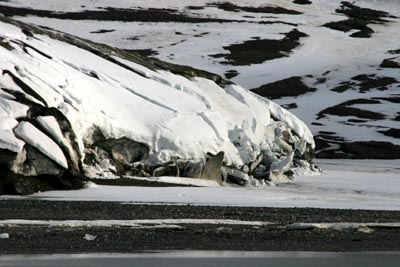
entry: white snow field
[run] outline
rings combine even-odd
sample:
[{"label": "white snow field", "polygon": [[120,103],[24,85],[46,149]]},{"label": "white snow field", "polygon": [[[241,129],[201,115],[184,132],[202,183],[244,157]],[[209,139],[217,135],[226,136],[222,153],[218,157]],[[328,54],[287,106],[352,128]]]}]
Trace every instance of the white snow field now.
[{"label": "white snow field", "polygon": [[387,161],[367,160],[356,161],[342,160],[325,160],[317,163],[323,168],[325,173],[319,176],[304,176],[296,177],[294,183],[281,185],[276,187],[248,187],[244,188],[232,187],[210,187],[206,188],[190,187],[167,187],[163,188],[149,187],[126,187],[90,185],[87,189],[72,191],[54,191],[35,194],[29,197],[36,199],[80,201],[113,201],[131,203],[168,204],[178,204],[240,206],[275,207],[304,207],[379,210],[400,210],[400,160]]}]

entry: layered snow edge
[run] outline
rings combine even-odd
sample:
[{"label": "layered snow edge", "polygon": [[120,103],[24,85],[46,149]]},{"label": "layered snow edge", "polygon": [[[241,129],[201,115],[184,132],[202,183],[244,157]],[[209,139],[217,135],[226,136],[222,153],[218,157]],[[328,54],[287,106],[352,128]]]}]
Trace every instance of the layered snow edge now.
[{"label": "layered snow edge", "polygon": [[0,185],[11,183],[18,194],[47,188],[28,189],[24,185],[29,177],[57,177],[67,189],[71,179],[85,180],[90,179],[102,180],[134,176],[175,176],[213,180],[220,184],[227,182],[258,185],[276,181],[282,181],[296,173],[315,170],[312,164],[314,144],[312,134],[305,124],[294,115],[273,102],[259,97],[234,83],[222,87],[212,80],[200,77],[187,77],[147,66],[143,58],[137,61],[128,58],[115,49],[76,38],[72,36],[32,26],[0,16],[0,64],[2,72],[0,78],[0,148],[1,152],[0,163],[3,180]]}]

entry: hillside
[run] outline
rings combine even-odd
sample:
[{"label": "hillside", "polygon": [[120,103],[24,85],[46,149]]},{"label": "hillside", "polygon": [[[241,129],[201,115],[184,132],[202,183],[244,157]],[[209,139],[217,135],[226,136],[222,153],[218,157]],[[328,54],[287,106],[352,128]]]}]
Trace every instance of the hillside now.
[{"label": "hillside", "polygon": [[[80,187],[87,179],[106,184],[122,183],[135,184],[159,182],[146,177],[158,177],[171,176],[189,178],[178,181],[188,185],[218,185],[226,183],[261,185],[286,181],[295,174],[314,170],[311,162],[314,150],[312,134],[304,123],[291,113],[277,105],[215,75],[187,67],[172,65],[111,47],[9,19],[0,16],[0,63],[2,70],[0,81],[0,120],[2,127],[0,134],[0,149],[1,189],[6,193],[24,194],[57,188],[66,189]],[[171,183],[171,178],[165,180],[166,185]]]},{"label": "hillside", "polygon": [[296,0],[218,1],[206,0],[188,1],[65,1],[61,4],[38,1],[9,0],[1,2],[0,12],[19,20],[49,27],[88,39],[170,62],[207,70],[277,102],[302,119],[310,128],[315,137],[317,158],[368,158],[387,159],[400,158],[399,68],[400,4],[394,0],[359,0],[355,1],[323,0],[300,1]]}]

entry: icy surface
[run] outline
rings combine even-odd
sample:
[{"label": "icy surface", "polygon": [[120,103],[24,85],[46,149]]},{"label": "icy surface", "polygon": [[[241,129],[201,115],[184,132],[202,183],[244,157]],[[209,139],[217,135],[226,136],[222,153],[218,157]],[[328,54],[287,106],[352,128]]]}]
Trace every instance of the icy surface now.
[{"label": "icy surface", "polygon": [[[392,128],[399,129],[400,123],[394,119],[398,116],[399,103],[382,100],[379,108],[386,117],[377,121],[353,122],[348,120],[360,119],[355,116],[328,116],[318,119],[318,113],[326,108],[340,104],[346,101],[361,98],[371,99],[379,97],[395,98],[398,93],[399,82],[389,86],[387,90],[373,90],[361,93],[354,89],[339,93],[330,90],[360,74],[374,74],[380,77],[390,77],[398,79],[398,69],[381,68],[380,64],[385,59],[397,57],[387,51],[399,50],[400,16],[400,6],[398,0],[364,0],[346,1],[360,7],[389,12],[392,17],[383,19],[388,23],[367,23],[373,32],[371,38],[353,38],[349,36],[356,31],[344,32],[321,26],[327,23],[349,19],[345,14],[335,12],[341,5],[342,0],[317,0],[308,5],[297,5],[293,1],[275,0],[263,0],[251,1],[229,0],[235,5],[257,7],[267,5],[278,6],[303,13],[298,15],[240,12],[229,12],[209,5],[213,0],[180,1],[170,0],[161,1],[127,0],[115,2],[105,1],[75,1],[60,2],[11,0],[2,4],[13,6],[58,11],[75,12],[89,10],[101,10],[108,7],[137,9],[158,8],[167,8],[195,17],[237,20],[241,22],[223,23],[185,23],[174,22],[110,21],[82,20],[74,21],[33,16],[17,17],[24,21],[52,27],[81,37],[115,46],[124,49],[150,49],[157,53],[153,56],[163,60],[210,71],[222,75],[233,69],[239,74],[229,80],[249,89],[294,76],[302,77],[308,85],[318,90],[300,96],[280,98],[274,101],[282,105],[296,103],[298,106],[289,111],[301,118],[311,129],[315,136],[320,132],[334,132],[335,136],[343,138],[343,142],[366,141],[390,142],[400,146],[400,139],[384,135],[378,131]],[[255,64],[237,65],[231,64],[224,59],[209,56],[229,52],[223,47],[257,39],[277,40],[283,38],[283,33],[289,32],[295,28],[309,36],[301,39],[301,44],[286,57],[278,58]],[[376,105],[363,105],[362,110],[374,111]],[[199,10],[190,10],[189,5],[204,8]],[[110,31],[100,34],[96,32],[103,29]]]},{"label": "icy surface", "polygon": [[[221,151],[225,152],[224,164],[236,167],[252,162],[259,153],[271,146],[265,140],[272,139],[269,127],[273,124],[271,114],[292,128],[297,135],[314,147],[314,142],[310,131],[300,119],[276,104],[258,97],[240,86],[232,85],[225,89],[208,79],[198,78],[189,79],[166,71],[152,70],[114,55],[108,60],[91,52],[52,38],[46,35],[36,34],[33,39],[17,28],[4,22],[0,22],[0,37],[4,38],[7,45],[0,46],[1,63],[7,70],[0,78],[0,85],[15,93],[18,92],[38,106],[58,109],[71,124],[82,151],[83,147],[82,141],[90,129],[99,129],[106,139],[110,138],[117,139],[124,137],[147,146],[150,150],[148,161],[152,164],[168,162],[178,158],[188,160],[203,160],[207,153],[216,154]],[[20,139],[33,146],[64,168],[68,167],[65,157],[51,137],[59,144],[66,146],[58,123],[53,116],[39,116],[36,120],[44,130],[43,133],[29,122],[22,122],[16,125],[14,120],[26,114],[28,108],[9,99],[13,97],[5,94],[0,99],[0,116],[4,129],[0,136],[0,146],[15,151],[21,150],[22,142],[14,139],[11,133],[11,128]],[[25,84],[24,93],[20,87],[21,83]],[[241,147],[235,144],[242,141]],[[7,110],[1,108],[7,104]]]},{"label": "icy surface", "polygon": [[91,200],[142,203],[159,203],[182,204],[211,205],[244,206],[287,207],[344,208],[342,209],[395,210],[400,210],[400,164],[399,160],[387,161],[365,160],[356,161],[346,160],[327,160],[316,163],[325,169],[325,174],[318,176],[302,176],[297,178],[294,183],[276,187],[260,188],[206,188],[172,187],[163,188],[133,187],[92,186],[84,190],[59,192],[55,191],[35,194],[31,197],[53,200],[73,200],[86,201]]}]

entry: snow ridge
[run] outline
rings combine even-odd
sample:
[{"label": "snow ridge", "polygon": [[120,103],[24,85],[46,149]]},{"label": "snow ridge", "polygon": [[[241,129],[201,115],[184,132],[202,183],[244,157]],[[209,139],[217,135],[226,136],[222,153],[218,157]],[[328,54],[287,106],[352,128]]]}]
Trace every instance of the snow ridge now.
[{"label": "snow ridge", "polygon": [[[285,172],[291,167],[309,168],[309,152],[298,150],[300,141],[307,142],[311,151],[314,145],[310,131],[298,118],[276,104],[256,96],[240,86],[232,85],[223,88],[211,80],[199,77],[189,78],[163,70],[152,69],[128,59],[111,48],[93,43],[83,44],[83,40],[76,40],[71,36],[40,29],[36,27],[0,17],[0,51],[3,73],[0,77],[1,94],[0,103],[8,109],[1,109],[0,117],[5,123],[13,121],[0,134],[1,147],[16,153],[15,157],[8,158],[2,162],[21,175],[27,175],[27,168],[12,168],[13,165],[24,166],[33,161],[29,173],[46,173],[49,165],[36,162],[37,156],[32,156],[26,146],[22,147],[22,143],[12,138],[11,129],[16,138],[35,148],[51,161],[58,164],[60,176],[64,177],[62,169],[88,177],[99,178],[103,171],[121,175],[181,175],[205,172],[219,180],[222,165],[242,171],[239,176],[245,184],[260,165],[264,177],[268,177],[268,167],[272,163],[283,168],[275,170]],[[286,141],[275,142],[276,136],[284,132]],[[286,151],[280,145],[294,146]],[[298,158],[294,159],[292,150],[297,150]],[[81,151],[70,152],[73,147]],[[72,167],[70,162],[80,162]],[[100,164],[105,160],[111,164]],[[107,54],[112,51],[112,58]],[[285,162],[284,167],[279,161]]]}]

